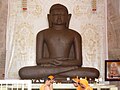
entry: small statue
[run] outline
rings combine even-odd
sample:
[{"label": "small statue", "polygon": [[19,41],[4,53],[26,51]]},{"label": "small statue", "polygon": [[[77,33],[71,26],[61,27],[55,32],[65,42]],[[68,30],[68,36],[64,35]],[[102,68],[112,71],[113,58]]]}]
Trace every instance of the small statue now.
[{"label": "small statue", "polygon": [[37,34],[36,43],[36,60],[37,66],[30,66],[24,67],[19,70],[19,74],[22,80],[23,79],[36,79],[43,78],[47,76],[52,74],[53,75],[57,78],[58,77],[64,77],[62,78],[78,76],[80,77],[97,78],[99,77],[99,72],[97,69],[88,67],[81,67],[82,65],[82,39],[80,34],[74,30],[70,29],[69,28],[69,23],[71,16],[71,14],[68,14],[68,11],[66,7],[60,4],[54,4],[50,9],[50,14],[48,14],[49,28],[46,29],[41,31]]}]

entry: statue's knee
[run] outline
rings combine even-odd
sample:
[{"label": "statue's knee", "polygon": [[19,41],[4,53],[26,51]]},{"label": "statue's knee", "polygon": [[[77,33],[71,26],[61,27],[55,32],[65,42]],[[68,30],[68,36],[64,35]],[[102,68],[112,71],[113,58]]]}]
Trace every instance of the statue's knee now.
[{"label": "statue's knee", "polygon": [[94,68],[94,72],[96,77],[99,77],[100,73],[98,69]]},{"label": "statue's knee", "polygon": [[26,70],[25,72],[25,68],[21,68],[19,71],[19,75],[21,78],[21,79],[25,76]]}]

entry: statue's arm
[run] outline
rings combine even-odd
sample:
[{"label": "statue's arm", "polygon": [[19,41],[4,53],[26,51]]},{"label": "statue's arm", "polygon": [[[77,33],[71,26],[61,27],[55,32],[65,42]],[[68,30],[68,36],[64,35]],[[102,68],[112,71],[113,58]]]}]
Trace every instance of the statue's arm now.
[{"label": "statue's arm", "polygon": [[44,64],[48,64],[49,60],[50,59],[43,58],[43,52],[44,38],[44,34],[45,33],[41,32],[37,34],[36,41],[36,61],[37,65]]},{"label": "statue's arm", "polygon": [[[74,39],[74,44],[75,54],[75,58],[71,59],[67,59],[69,60],[66,59],[63,59],[62,65],[66,65],[75,66],[82,66],[82,39],[80,35],[78,33]],[[61,58],[61,60],[62,60],[62,59]],[[68,64],[68,62],[69,62],[69,63]]]},{"label": "statue's arm", "polygon": [[[52,61],[56,60],[51,58],[52,59],[49,58],[45,58],[44,59],[43,54],[44,40],[44,34],[45,33],[41,32],[37,34],[36,41],[36,61],[37,65],[41,65],[42,63],[42,65],[53,64],[54,62]],[[55,61],[55,63],[56,63],[56,62]]]},{"label": "statue's arm", "polygon": [[75,53],[76,61],[77,61],[79,66],[82,66],[82,39],[80,34],[77,34],[77,35],[74,40],[75,48]]},{"label": "statue's arm", "polygon": [[41,32],[37,34],[36,41],[36,62],[38,66],[40,63],[39,58],[40,60],[43,56],[42,57],[43,45],[44,41],[43,32],[42,34]]}]

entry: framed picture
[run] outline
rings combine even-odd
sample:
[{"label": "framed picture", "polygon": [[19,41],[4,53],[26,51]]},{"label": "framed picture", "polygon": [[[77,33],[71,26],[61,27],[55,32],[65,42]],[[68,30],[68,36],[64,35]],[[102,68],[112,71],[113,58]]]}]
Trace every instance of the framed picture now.
[{"label": "framed picture", "polygon": [[105,60],[105,81],[120,81],[120,60]]}]

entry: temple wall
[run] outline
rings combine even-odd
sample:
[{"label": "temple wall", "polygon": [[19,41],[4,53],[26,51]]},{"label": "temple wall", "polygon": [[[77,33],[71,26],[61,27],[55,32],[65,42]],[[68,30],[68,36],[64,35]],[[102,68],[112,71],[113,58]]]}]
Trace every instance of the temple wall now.
[{"label": "temple wall", "polygon": [[120,2],[119,0],[114,0],[114,3],[113,0],[109,0],[108,3],[108,44],[109,50],[108,48],[109,58],[112,59],[120,59],[120,34],[119,36],[120,32],[120,10],[119,12],[120,8],[120,4],[119,6]]},{"label": "temple wall", "polygon": [[4,75],[5,71],[4,73],[5,67],[5,52],[6,54],[5,49],[6,37],[5,37],[7,22],[7,11],[8,7],[7,9],[8,4],[8,0],[0,0],[0,79],[3,79],[4,77]]},{"label": "temple wall", "polygon": [[[108,18],[107,20],[108,24],[107,22],[108,37],[108,53],[109,59],[114,60],[118,60],[119,59],[120,61],[120,0],[108,0],[107,6],[108,10],[107,9],[108,13],[107,11],[108,14],[107,17],[108,15],[107,19]],[[118,86],[119,88],[119,90],[120,90],[120,81],[113,81],[111,82],[110,83],[110,84],[114,84]]]}]

